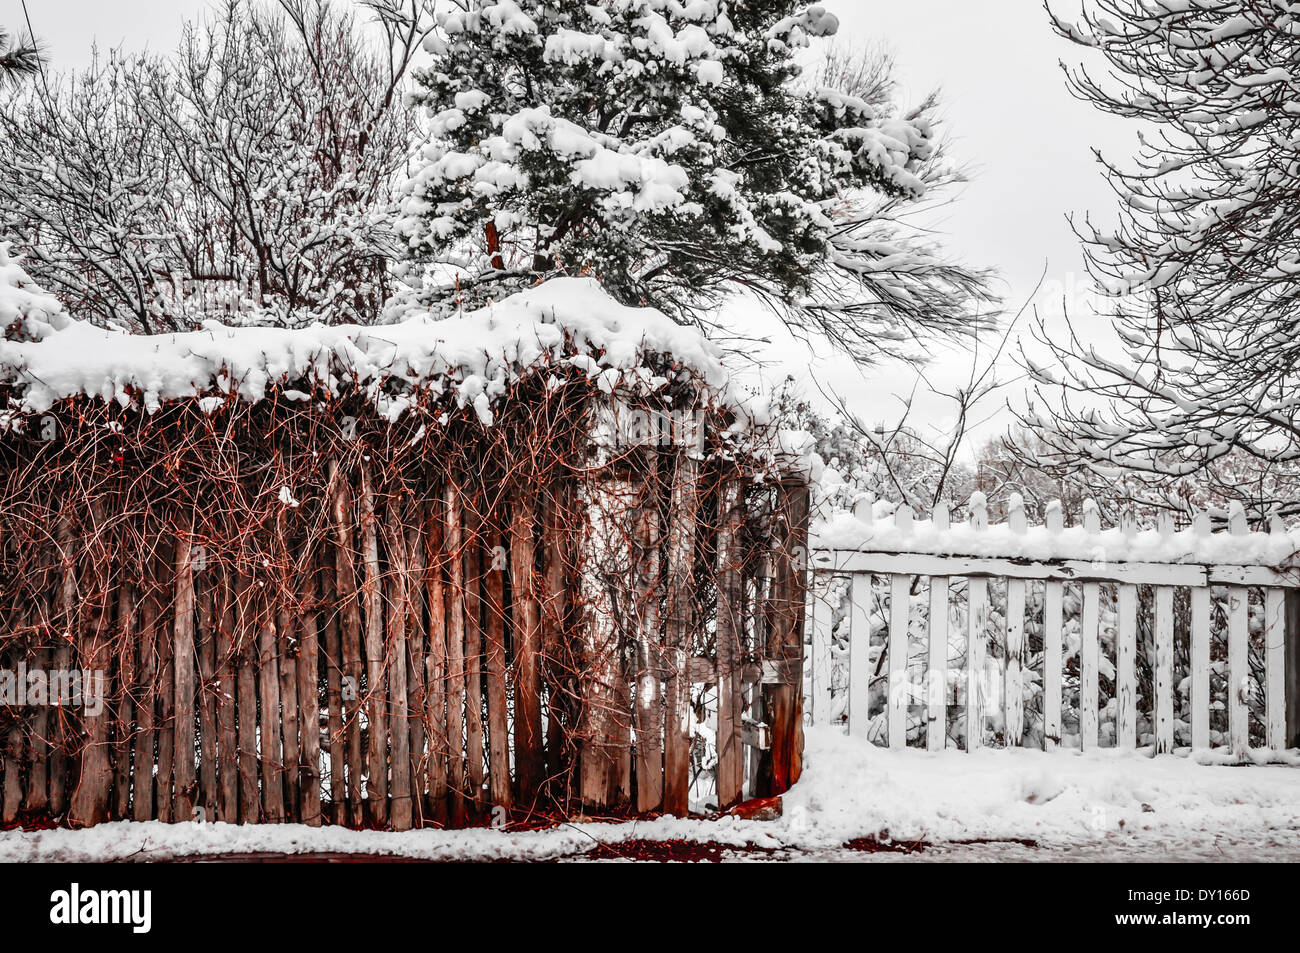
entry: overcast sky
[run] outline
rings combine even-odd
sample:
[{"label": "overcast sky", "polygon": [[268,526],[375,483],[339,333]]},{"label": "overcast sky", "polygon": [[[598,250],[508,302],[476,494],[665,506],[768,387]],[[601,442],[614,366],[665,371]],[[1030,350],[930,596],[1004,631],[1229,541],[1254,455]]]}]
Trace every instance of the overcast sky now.
[{"label": "overcast sky", "polygon": [[[1039,0],[823,0],[841,19],[841,41],[885,43],[895,56],[906,99],[915,102],[936,86],[942,90],[944,128],[953,140],[953,153],[972,168],[974,179],[938,221],[955,255],[1000,271],[1011,311],[1025,303],[1042,275],[1039,304],[1059,313],[1061,297],[1084,287],[1080,250],[1065,218],[1070,211],[1108,218],[1114,202],[1089,151],[1095,146],[1120,157],[1133,151],[1132,130],[1069,96],[1057,62],[1078,60],[1080,51],[1052,33]],[[179,37],[183,19],[209,7],[205,0],[28,0],[33,28],[46,44],[54,69],[85,66],[92,46],[168,51]],[[801,377],[832,383],[871,421],[892,417],[893,394],[910,391],[915,374],[907,367],[874,368],[865,373],[828,353],[809,355],[806,348],[779,339],[771,350],[775,359]],[[932,376],[950,382],[970,364],[968,355],[937,350]],[[0,0],[0,23],[12,29],[24,26],[19,0]],[[929,400],[921,410],[927,423],[944,426],[943,403]],[[1063,13],[1077,10],[1077,0],[1052,0]],[[989,435],[1005,423],[1005,415],[983,427]]]}]

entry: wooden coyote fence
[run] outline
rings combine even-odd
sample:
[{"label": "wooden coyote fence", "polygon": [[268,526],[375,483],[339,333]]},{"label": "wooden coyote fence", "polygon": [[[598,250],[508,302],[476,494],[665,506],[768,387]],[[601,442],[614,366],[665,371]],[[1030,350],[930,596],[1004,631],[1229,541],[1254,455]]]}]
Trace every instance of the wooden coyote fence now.
[{"label": "wooden coyote fence", "polygon": [[771,463],[715,445],[731,427],[727,414],[707,408],[702,448],[593,439],[607,396],[583,373],[557,365],[548,382],[539,375],[518,382],[487,427],[467,408],[409,413],[393,424],[356,397],[342,397],[295,382],[306,393],[247,402],[233,396],[173,401],[150,412],[74,397],[0,436],[0,736],[4,740],[0,811],[4,823],[51,817],[79,826],[109,819],[325,822],[395,828],[478,823],[497,806],[536,817],[636,811],[686,814],[701,765],[693,725],[711,720],[716,731],[715,799],[722,809],[751,794],[780,793],[799,776],[802,745],[801,667],[808,486]]},{"label": "wooden coyote fence", "polygon": [[856,527],[845,517],[813,541],[812,570],[810,705],[816,725],[847,720],[849,731],[897,749],[917,742],[934,751],[962,742],[969,751],[986,744],[1133,748],[1148,744],[1156,754],[1186,747],[1221,758],[1267,760],[1300,743],[1300,663],[1300,573],[1289,562],[1297,540],[1275,522],[1270,533],[1247,532],[1245,517],[1235,509],[1227,532],[1212,533],[1205,514],[1177,534],[1168,520],[1141,534],[1129,523],[1102,533],[1096,507],[1086,503],[1083,527],[1064,528],[1059,506],[1050,507],[1046,526],[1029,528],[1019,498],[1013,498],[1007,524],[989,527],[982,495],[975,494],[966,526],[951,526],[944,508],[925,523],[914,523],[910,509],[900,505],[892,520],[876,522],[870,504],[859,504]]}]

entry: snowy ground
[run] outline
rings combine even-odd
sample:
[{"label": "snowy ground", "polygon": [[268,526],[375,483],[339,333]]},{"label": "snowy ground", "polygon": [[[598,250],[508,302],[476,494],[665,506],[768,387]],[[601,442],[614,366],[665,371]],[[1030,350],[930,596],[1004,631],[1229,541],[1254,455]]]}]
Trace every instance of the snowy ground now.
[{"label": "snowy ground", "polygon": [[[960,752],[884,751],[827,729],[809,729],[804,779],[785,798],[783,817],[771,822],[660,819],[646,822],[574,824],[543,832],[470,831],[365,832],[294,825],[242,826],[211,824],[112,823],[88,831],[0,832],[0,861],[137,860],[237,853],[357,853],[437,860],[511,859],[526,860],[593,859],[610,855],[597,846],[640,840],[704,841],[736,847],[725,859],[883,861],[1010,860],[1300,860],[1300,768],[1289,766],[1206,766],[1178,757],[1152,758],[1106,750],[1089,753],[990,750],[971,755]],[[855,839],[872,837],[903,843],[923,841],[926,849],[911,853],[865,853],[842,846]]]}]

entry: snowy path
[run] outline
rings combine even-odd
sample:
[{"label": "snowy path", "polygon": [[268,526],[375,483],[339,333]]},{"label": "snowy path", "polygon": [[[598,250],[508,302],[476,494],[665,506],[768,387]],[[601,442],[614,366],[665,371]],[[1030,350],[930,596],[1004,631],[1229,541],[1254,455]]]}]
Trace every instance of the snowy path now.
[{"label": "snowy path", "polygon": [[[447,861],[495,859],[530,860],[598,859],[640,841],[689,841],[731,846],[722,859],[781,861],[822,860],[874,862],[1095,860],[1300,860],[1300,768],[1289,766],[1204,766],[1179,757],[1152,758],[1106,750],[1089,753],[986,750],[972,755],[960,752],[884,751],[829,730],[809,729],[805,776],[785,798],[784,817],[772,822],[662,818],[643,822],[574,824],[546,831],[518,832],[493,830],[380,832],[284,825],[112,823],[87,831],[0,832],[0,861],[169,859],[227,854],[361,854]],[[857,838],[927,843],[923,852],[863,853],[842,847]]]}]

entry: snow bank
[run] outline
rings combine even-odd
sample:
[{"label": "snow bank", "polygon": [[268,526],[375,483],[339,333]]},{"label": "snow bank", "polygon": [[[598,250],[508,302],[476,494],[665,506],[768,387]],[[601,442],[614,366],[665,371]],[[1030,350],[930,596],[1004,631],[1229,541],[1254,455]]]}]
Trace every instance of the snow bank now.
[{"label": "snow bank", "polygon": [[943,529],[930,520],[918,521],[901,528],[883,514],[871,524],[843,510],[813,523],[810,533],[811,548],[879,552],[892,552],[1040,560],[1066,559],[1111,562],[1139,562],[1279,566],[1300,551],[1300,530],[1269,533],[1256,532],[1199,534],[1191,529],[1164,535],[1153,529],[1128,535],[1116,528],[1090,532],[1082,527],[1068,527],[1054,532],[1043,526],[1028,527],[1020,534],[1004,523],[978,530],[963,522]]},{"label": "snow bank", "polygon": [[42,413],[62,398],[85,396],[156,410],[164,401],[200,396],[233,394],[247,401],[259,401],[274,387],[291,382],[310,381],[337,395],[345,386],[369,395],[380,413],[393,420],[411,404],[410,390],[427,389],[453,397],[458,406],[472,405],[485,421],[491,423],[491,405],[517,378],[551,363],[567,363],[583,370],[607,392],[619,388],[645,394],[669,382],[643,366],[649,354],[700,380],[713,397],[725,398],[727,379],[719,351],[696,330],[679,326],[655,309],[626,307],[611,299],[592,278],[557,278],[485,308],[440,320],[420,314],[383,326],[315,326],[295,330],[259,327],[229,327],[211,320],[196,332],[137,336],[101,328],[63,316],[55,299],[40,293],[6,252],[0,253],[0,315],[6,328],[21,321],[23,330],[0,342],[0,382],[16,385],[19,401],[10,411]]},{"label": "snow bank", "polygon": [[0,832],[0,862],[164,859],[195,854],[349,852],[440,860],[544,860],[590,853],[599,844],[615,844],[634,839],[702,841],[804,852],[830,851],[855,838],[877,836],[898,842],[922,840],[940,845],[976,839],[1031,839],[1048,848],[1086,847],[1099,859],[1121,859],[1126,851],[1176,850],[1222,842],[1296,851],[1300,844],[1300,769],[1284,766],[1221,767],[1198,764],[1186,758],[1101,749],[1084,753],[1022,749],[963,752],[888,751],[829,728],[808,729],[804,777],[784,798],[784,815],[777,821],[673,819],[619,823],[575,823],[547,831],[514,832],[485,829],[393,833],[285,825],[180,824],[117,822],[83,831]]},{"label": "snow bank", "polygon": [[17,339],[38,340],[55,330],[65,328],[70,322],[57,299],[41,290],[11,254],[9,242],[0,242],[0,335]]}]

